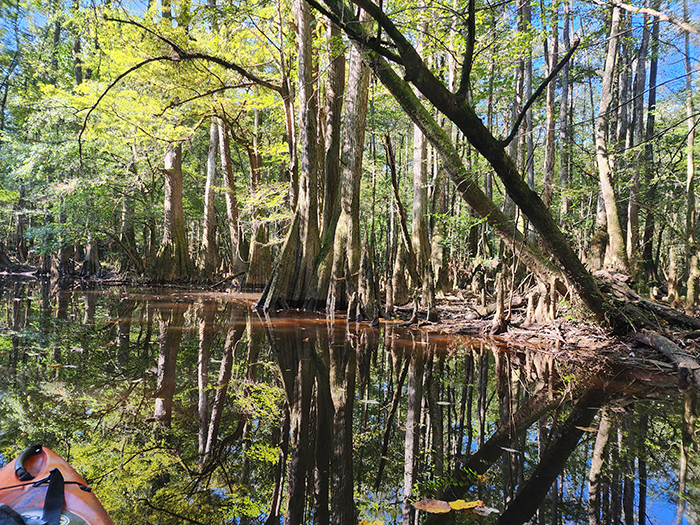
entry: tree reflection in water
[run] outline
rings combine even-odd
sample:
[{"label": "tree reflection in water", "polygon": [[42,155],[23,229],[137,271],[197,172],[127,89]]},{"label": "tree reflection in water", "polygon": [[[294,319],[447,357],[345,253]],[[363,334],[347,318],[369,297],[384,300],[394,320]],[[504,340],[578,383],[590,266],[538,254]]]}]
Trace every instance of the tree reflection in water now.
[{"label": "tree reflection in water", "polygon": [[[565,523],[697,523],[700,500],[696,436],[697,391],[679,392],[673,380],[652,368],[625,369],[602,360],[557,359],[549,352],[502,348],[493,341],[435,334],[382,323],[379,328],[293,313],[260,318],[245,297],[175,290],[141,291],[60,288],[29,281],[4,283],[2,290],[2,391],[0,407],[5,421],[0,441],[3,458],[11,458],[29,443],[42,442],[67,457],[86,477],[117,523],[142,523],[374,523]],[[476,519],[472,511],[431,514],[417,510],[415,502],[422,499],[480,501],[500,513]]]}]

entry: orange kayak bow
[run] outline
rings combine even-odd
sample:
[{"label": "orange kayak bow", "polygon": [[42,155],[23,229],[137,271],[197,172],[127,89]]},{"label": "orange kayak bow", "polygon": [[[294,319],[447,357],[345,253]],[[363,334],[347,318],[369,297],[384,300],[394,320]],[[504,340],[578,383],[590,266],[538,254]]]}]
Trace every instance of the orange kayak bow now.
[{"label": "orange kayak bow", "polygon": [[0,470],[0,525],[114,525],[112,521],[97,498],[91,491],[82,477],[75,471],[71,465],[53,451],[40,445],[30,446],[18,457]]}]

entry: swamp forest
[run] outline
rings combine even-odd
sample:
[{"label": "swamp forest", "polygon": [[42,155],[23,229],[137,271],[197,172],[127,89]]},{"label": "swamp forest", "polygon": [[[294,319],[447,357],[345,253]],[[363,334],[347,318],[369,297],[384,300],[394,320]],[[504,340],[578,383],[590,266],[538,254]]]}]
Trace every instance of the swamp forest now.
[{"label": "swamp forest", "polygon": [[700,118],[700,7],[685,0],[604,1],[360,0],[55,1],[0,0],[0,458],[5,464],[34,442],[56,449],[83,475],[116,524],[436,524],[441,523],[687,525],[700,522],[700,459],[697,421],[700,380],[700,231],[696,201],[696,128]]}]

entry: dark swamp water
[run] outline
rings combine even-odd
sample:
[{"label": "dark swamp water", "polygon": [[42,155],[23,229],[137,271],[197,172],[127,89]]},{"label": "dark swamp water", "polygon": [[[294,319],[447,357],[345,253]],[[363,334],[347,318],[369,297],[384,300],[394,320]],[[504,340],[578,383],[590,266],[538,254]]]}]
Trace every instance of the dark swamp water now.
[{"label": "dark swamp water", "polygon": [[[0,453],[6,462],[31,443],[43,443],[68,458],[91,485],[117,524],[154,524],[359,523],[626,523],[647,524],[698,523],[700,462],[692,434],[697,392],[679,392],[673,381],[661,374],[611,368],[601,362],[557,361],[550,352],[510,349],[492,340],[441,335],[382,322],[379,327],[292,313],[264,316],[251,309],[252,296],[172,290],[72,287],[63,289],[41,281],[0,281]],[[483,501],[482,508],[499,510],[487,516],[456,510],[436,515],[415,509],[424,499]]]}]

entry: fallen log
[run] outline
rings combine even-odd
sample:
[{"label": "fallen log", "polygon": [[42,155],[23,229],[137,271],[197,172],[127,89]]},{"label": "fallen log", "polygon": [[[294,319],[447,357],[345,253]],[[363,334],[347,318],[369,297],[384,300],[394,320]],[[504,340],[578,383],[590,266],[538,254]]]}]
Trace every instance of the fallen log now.
[{"label": "fallen log", "polygon": [[612,292],[613,296],[625,303],[625,316],[640,324],[651,326],[658,324],[649,318],[648,314],[666,321],[674,326],[690,328],[696,330],[700,330],[700,320],[690,316],[668,305],[656,302],[641,296],[631,289],[627,283],[628,277],[620,274],[615,274],[604,271],[597,271],[594,276],[600,279],[599,284],[603,289],[607,289]]},{"label": "fallen log", "polygon": [[653,348],[664,354],[677,368],[679,385],[679,390],[686,390],[691,384],[696,388],[700,389],[700,365],[693,357],[667,338],[653,331],[645,329],[634,334],[636,340]]}]

